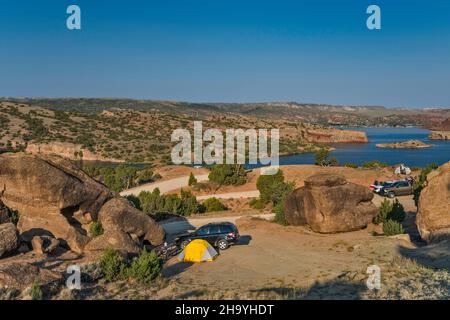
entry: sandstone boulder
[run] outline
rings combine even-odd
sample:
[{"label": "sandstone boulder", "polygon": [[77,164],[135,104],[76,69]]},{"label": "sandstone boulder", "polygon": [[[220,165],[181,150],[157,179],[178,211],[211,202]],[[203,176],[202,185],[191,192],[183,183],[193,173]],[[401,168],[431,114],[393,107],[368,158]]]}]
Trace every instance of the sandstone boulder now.
[{"label": "sandstone boulder", "polygon": [[19,239],[19,235],[17,230],[13,223],[6,223],[4,224],[0,224],[0,258],[4,255],[8,253],[10,253],[14,251],[18,248],[20,242]]},{"label": "sandstone boulder", "polygon": [[437,242],[445,239],[446,240],[450,239],[450,161],[436,170],[429,174],[427,178],[428,184],[421,192],[418,204],[418,211],[416,221],[421,237],[429,243]]},{"label": "sandstone boulder", "polygon": [[125,199],[121,198],[113,198],[104,205],[100,211],[99,216],[99,220],[106,231],[101,235],[91,241],[85,248],[86,251],[101,251],[109,247],[111,247],[125,253],[138,253],[145,240],[152,245],[160,245],[164,240],[164,230],[151,218],[135,208]]},{"label": "sandstone boulder", "polygon": [[117,229],[113,229],[105,231],[105,233],[95,238],[86,245],[85,250],[87,252],[101,252],[109,248],[113,248],[119,251],[123,254],[132,253],[130,254],[135,254],[139,253],[141,249],[139,241],[134,241],[131,236],[124,232]]},{"label": "sandstone boulder", "polygon": [[305,186],[295,190],[286,198],[284,206],[286,219],[290,225],[309,225],[313,231],[321,233],[332,233],[354,231],[366,227],[378,213],[377,207],[371,202],[373,195],[368,188],[352,183],[347,182],[344,176],[333,174],[319,174],[310,177],[305,180]]},{"label": "sandstone boulder", "polygon": [[0,186],[4,187],[2,201],[9,207],[19,210],[20,216],[18,227],[23,234],[24,240],[29,242],[34,235],[50,234],[54,237],[64,239],[72,250],[80,251],[89,240],[76,217],[81,216],[93,216],[94,220],[101,207],[113,194],[103,185],[94,180],[68,160],[55,156],[39,157],[21,154],[14,154],[10,155],[1,155],[0,160]]},{"label": "sandstone boulder", "polygon": [[99,219],[106,230],[112,230],[117,229],[130,235],[134,239],[140,238],[143,242],[145,240],[154,245],[160,245],[164,240],[165,234],[163,228],[147,215],[144,214],[131,205],[125,198],[113,198],[106,203],[101,209],[99,215]]},{"label": "sandstone boulder", "polygon": [[[91,240],[86,230],[91,222],[100,219],[103,225],[105,232],[103,239],[112,234],[114,239],[127,239],[131,237],[135,237],[146,240],[155,245],[162,243],[164,236],[164,231],[149,217],[133,207],[124,199],[120,198],[103,185],[90,177],[69,160],[54,155],[44,156],[37,156],[19,153],[0,155],[0,199],[10,208],[19,210],[20,216],[18,226],[22,239],[27,242],[31,242],[34,236],[46,236],[58,239],[62,245],[67,245],[73,251],[82,252],[87,243]],[[129,248],[128,242],[123,244],[117,243],[118,248]],[[106,239],[104,243],[113,242],[113,239]],[[125,233],[116,237],[116,232]]]}]

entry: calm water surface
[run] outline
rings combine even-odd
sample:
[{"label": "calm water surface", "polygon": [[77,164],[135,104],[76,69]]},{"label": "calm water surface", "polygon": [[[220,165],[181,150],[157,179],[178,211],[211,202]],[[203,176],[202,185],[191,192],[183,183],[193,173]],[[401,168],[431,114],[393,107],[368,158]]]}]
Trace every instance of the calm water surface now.
[{"label": "calm water surface", "polygon": [[[331,156],[336,157],[341,164],[347,163],[355,163],[360,165],[366,161],[377,160],[393,165],[403,163],[409,166],[424,166],[435,161],[439,166],[446,162],[450,161],[450,141],[430,140],[428,138],[430,131],[425,129],[417,128],[353,128],[349,127],[344,129],[360,131],[365,131],[370,142],[366,144],[336,144],[332,145],[336,150],[331,153]],[[387,143],[411,140],[413,139],[422,141],[433,145],[433,147],[424,149],[386,149],[376,148],[375,145],[379,143]],[[284,165],[289,164],[314,164],[314,154],[300,154],[280,158],[280,164]]]}]

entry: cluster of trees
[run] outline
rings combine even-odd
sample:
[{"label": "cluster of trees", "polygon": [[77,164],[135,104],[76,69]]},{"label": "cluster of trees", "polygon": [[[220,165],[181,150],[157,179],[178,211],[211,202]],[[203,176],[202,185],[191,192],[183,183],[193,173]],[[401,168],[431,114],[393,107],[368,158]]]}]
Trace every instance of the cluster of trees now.
[{"label": "cluster of trees", "polygon": [[334,157],[330,157],[330,152],[328,149],[322,148],[315,152],[315,163],[316,165],[325,166],[337,166],[339,165],[338,160]]},{"label": "cluster of trees", "polygon": [[374,222],[376,224],[383,224],[383,233],[388,236],[399,234],[403,234],[404,230],[402,224],[402,223],[405,218],[405,211],[403,206],[396,198],[393,202],[385,198],[380,207],[379,214],[375,217]]},{"label": "cluster of trees", "polygon": [[48,129],[45,126],[42,119],[34,117],[28,116],[25,120],[29,134],[25,135],[23,137],[25,141],[36,140],[41,140],[45,138],[49,133]]},{"label": "cluster of trees", "polygon": [[105,280],[109,282],[114,282],[120,280],[126,280],[131,279],[142,284],[148,285],[161,276],[162,267],[164,262],[157,254],[155,251],[149,251],[143,250],[136,259],[130,260],[122,256],[118,251],[111,249],[106,249],[99,258],[99,264],[101,273]]},{"label": "cluster of trees", "polygon": [[219,185],[219,186],[224,185],[242,185],[246,183],[247,179],[246,172],[244,166],[239,164],[219,164],[212,167],[211,171],[208,177],[210,181]]},{"label": "cluster of trees", "polygon": [[214,197],[210,198],[209,198],[203,202],[202,206],[203,206],[206,212],[211,212],[222,211],[227,210],[227,207],[223,204],[220,201],[220,200]]},{"label": "cluster of trees", "polygon": [[363,163],[362,167],[367,169],[380,168],[384,168],[389,166],[389,164],[377,160],[373,160],[371,161],[367,161]]},{"label": "cluster of trees", "polygon": [[257,182],[257,188],[260,193],[259,199],[253,200],[250,204],[255,208],[259,209],[265,207],[268,203],[272,204],[273,210],[275,213],[275,222],[285,225],[287,224],[284,214],[284,201],[286,196],[293,191],[294,187],[294,183],[290,182],[285,182],[284,177],[282,170],[278,170],[277,174],[271,175],[262,175],[258,177]]},{"label": "cluster of trees", "polygon": [[195,196],[190,192],[182,189],[180,195],[172,194],[165,195],[160,193],[160,190],[157,188],[151,192],[141,192],[138,197],[132,196],[125,197],[138,209],[153,216],[157,220],[163,219],[165,215],[172,214],[184,216],[188,216],[192,214],[227,210],[227,207],[218,199],[213,197],[206,200],[201,204],[197,201]]},{"label": "cluster of trees", "polygon": [[165,195],[160,193],[160,191],[157,187],[153,192],[141,192],[138,197],[128,196],[127,199],[137,208],[148,214],[154,215],[158,219],[160,215],[168,214],[176,214],[184,216],[188,216],[192,214],[204,212],[204,208],[198,203],[195,196],[191,192],[182,190],[180,196],[173,194]]},{"label": "cluster of trees", "polygon": [[89,175],[104,183],[107,187],[116,192],[118,192],[146,183],[153,182],[161,178],[160,174],[155,174],[152,169],[148,167],[141,169],[130,164],[122,164],[116,167],[84,166],[84,171]]}]

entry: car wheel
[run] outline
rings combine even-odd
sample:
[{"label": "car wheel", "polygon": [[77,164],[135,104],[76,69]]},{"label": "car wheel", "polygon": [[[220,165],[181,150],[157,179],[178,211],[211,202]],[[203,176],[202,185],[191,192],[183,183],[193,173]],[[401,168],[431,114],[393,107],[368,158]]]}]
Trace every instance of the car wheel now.
[{"label": "car wheel", "polygon": [[181,241],[180,248],[183,250],[189,243],[189,241],[185,240],[182,242]]},{"label": "car wheel", "polygon": [[391,192],[390,192],[387,194],[388,198],[392,198],[390,199],[395,198],[395,193]]},{"label": "car wheel", "polygon": [[218,241],[217,245],[220,250],[226,250],[229,246],[228,242],[226,240],[222,239]]}]

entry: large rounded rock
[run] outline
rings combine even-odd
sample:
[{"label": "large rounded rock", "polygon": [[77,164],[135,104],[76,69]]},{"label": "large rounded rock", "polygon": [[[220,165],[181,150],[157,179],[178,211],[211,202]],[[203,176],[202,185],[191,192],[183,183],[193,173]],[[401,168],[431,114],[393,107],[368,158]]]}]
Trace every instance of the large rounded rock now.
[{"label": "large rounded rock", "polygon": [[124,232],[117,229],[110,229],[103,234],[95,238],[86,245],[85,250],[87,252],[101,252],[106,249],[113,248],[123,254],[136,254],[140,252],[141,248],[139,241],[133,240],[131,236]]},{"label": "large rounded rock", "polygon": [[362,186],[352,183],[347,182],[344,176],[332,174],[318,174],[310,177],[306,179],[304,187],[295,190],[285,199],[285,217],[289,224],[294,225],[309,225],[313,231],[321,233],[332,233],[353,231],[366,227],[378,213],[377,207],[371,202],[373,195],[370,190]]},{"label": "large rounded rock", "polygon": [[437,242],[446,239],[450,239],[450,161],[436,170],[429,174],[427,178],[428,184],[421,192],[418,204],[418,211],[416,221],[418,228],[422,238],[429,243]]},{"label": "large rounded rock", "polygon": [[121,198],[113,198],[104,205],[100,211],[99,216],[99,220],[105,230],[105,233],[92,240],[85,248],[86,251],[102,251],[108,248],[113,248],[124,253],[138,253],[145,240],[152,245],[159,245],[164,241],[165,235],[163,228],[152,219],[135,208],[125,199]]},{"label": "large rounded rock", "polygon": [[103,204],[112,197],[112,193],[104,186],[90,177],[68,160],[55,156],[40,157],[22,154],[12,154],[0,156],[0,185],[3,189],[1,199],[10,208],[17,209],[20,214],[18,227],[23,236],[25,241],[30,241],[34,236],[48,235],[63,239],[72,250],[80,252],[89,239],[80,224],[82,224],[78,217],[90,216],[93,220]]},{"label": "large rounded rock", "polygon": [[17,230],[13,223],[6,223],[4,224],[0,224],[0,258],[4,255],[10,253],[14,251],[18,248],[20,242],[19,239],[19,235]]},{"label": "large rounded rock", "polygon": [[[120,199],[105,186],[90,177],[69,160],[54,155],[46,156],[36,156],[19,153],[0,155],[0,199],[10,208],[19,210],[20,215],[18,228],[24,241],[31,242],[34,237],[40,237],[44,236],[57,238],[61,244],[69,246],[73,251],[82,252],[87,243],[91,240],[86,231],[90,223],[98,219],[100,214],[106,237],[108,229],[117,230],[124,233],[130,237],[134,236],[143,238],[153,244],[158,245],[163,241],[164,231],[149,217],[133,207],[124,199]],[[118,244],[119,249],[124,247]],[[127,238],[123,234],[121,238]]]}]

